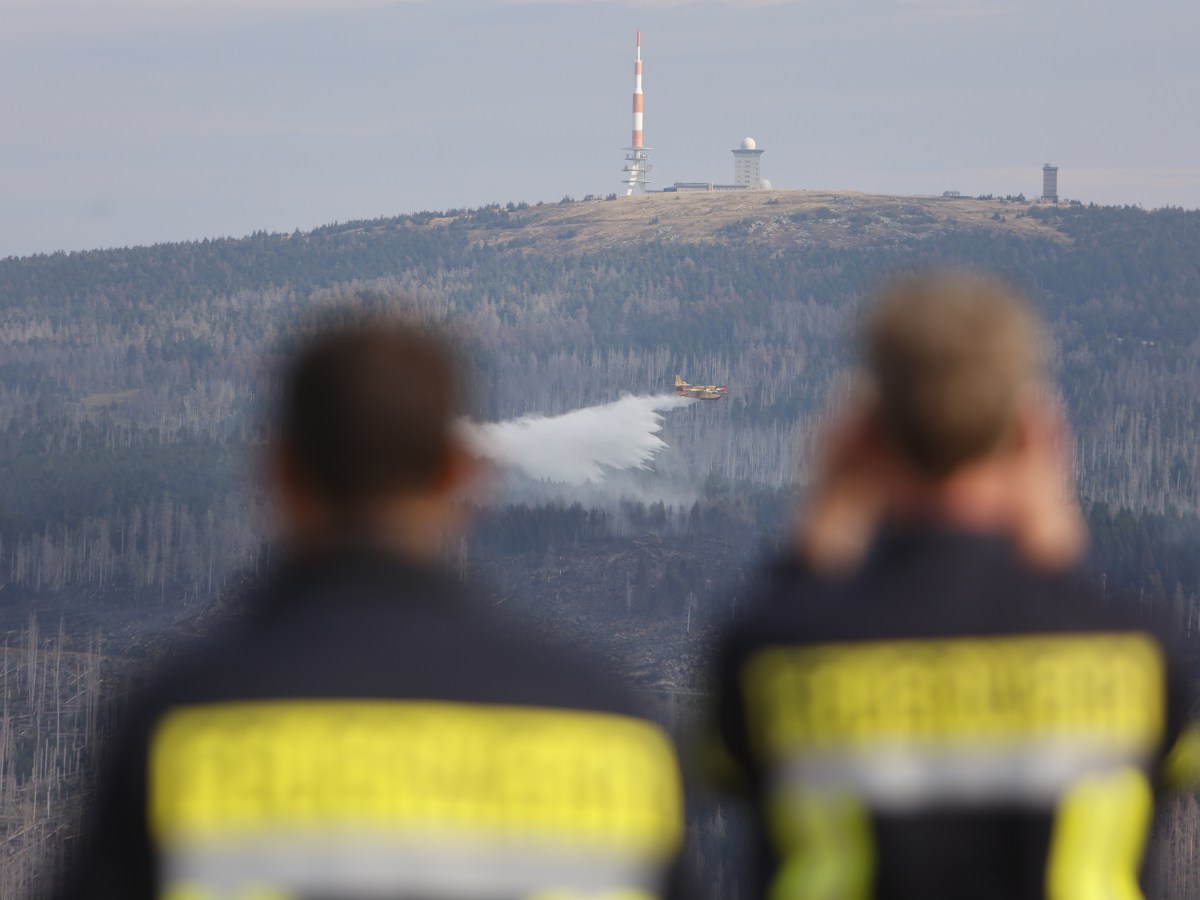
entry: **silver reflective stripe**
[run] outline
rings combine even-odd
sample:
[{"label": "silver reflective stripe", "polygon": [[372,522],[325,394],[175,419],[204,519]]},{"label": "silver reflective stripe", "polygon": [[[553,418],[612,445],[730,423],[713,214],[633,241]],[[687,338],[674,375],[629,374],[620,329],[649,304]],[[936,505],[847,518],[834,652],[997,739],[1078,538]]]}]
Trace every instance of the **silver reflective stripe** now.
[{"label": "silver reflective stripe", "polygon": [[243,840],[177,842],[164,853],[163,880],[168,898],[181,887],[180,895],[210,899],[244,897],[248,886],[259,892],[268,889],[292,897],[418,897],[445,900],[515,900],[551,890],[566,892],[562,896],[601,896],[623,892],[622,896],[661,896],[664,861],[625,853],[517,842],[485,842],[451,838],[388,838],[347,832],[299,835],[280,833]]},{"label": "silver reflective stripe", "polygon": [[831,749],[797,751],[778,761],[774,771],[776,787],[846,788],[853,791],[873,808],[884,810],[903,810],[926,806],[990,804],[1001,801],[1040,806],[1051,806],[1081,776],[1106,773],[1132,764],[1143,767],[1147,760],[1146,749],[1138,742],[1058,739],[1028,739],[1018,742],[957,742],[952,745],[925,746],[908,742],[887,743]]}]

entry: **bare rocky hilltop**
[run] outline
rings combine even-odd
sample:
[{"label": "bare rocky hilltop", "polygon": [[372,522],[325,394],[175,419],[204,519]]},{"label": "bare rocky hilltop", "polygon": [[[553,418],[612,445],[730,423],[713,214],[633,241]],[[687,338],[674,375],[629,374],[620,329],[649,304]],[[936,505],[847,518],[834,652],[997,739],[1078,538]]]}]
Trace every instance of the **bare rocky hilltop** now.
[{"label": "bare rocky hilltop", "polygon": [[855,247],[927,238],[953,231],[997,232],[1067,242],[1067,238],[1052,225],[1027,213],[1038,205],[1022,198],[993,198],[898,196],[826,189],[657,193],[611,199],[592,198],[554,203],[494,205],[476,210],[451,210],[444,213],[418,214],[401,224],[357,223],[357,231],[376,232],[394,228],[441,227],[466,230],[472,242],[490,246],[522,248],[534,254],[584,252],[643,243],[697,243],[741,240],[783,248],[812,246]]}]

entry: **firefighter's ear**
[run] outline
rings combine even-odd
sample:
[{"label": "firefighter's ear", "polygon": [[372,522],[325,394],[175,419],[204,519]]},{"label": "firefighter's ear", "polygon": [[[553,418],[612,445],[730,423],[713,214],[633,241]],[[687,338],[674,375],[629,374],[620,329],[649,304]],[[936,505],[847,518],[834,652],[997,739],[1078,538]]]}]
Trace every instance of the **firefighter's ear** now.
[{"label": "firefighter's ear", "polygon": [[265,462],[266,479],[276,501],[273,507],[278,520],[277,524],[286,533],[294,537],[318,530],[328,516],[327,505],[312,488],[294,454],[280,444],[269,449]]},{"label": "firefighter's ear", "polygon": [[439,476],[433,488],[437,494],[450,494],[469,495],[485,488],[493,469],[491,463],[476,452],[474,446],[462,437],[457,437],[451,441]]}]

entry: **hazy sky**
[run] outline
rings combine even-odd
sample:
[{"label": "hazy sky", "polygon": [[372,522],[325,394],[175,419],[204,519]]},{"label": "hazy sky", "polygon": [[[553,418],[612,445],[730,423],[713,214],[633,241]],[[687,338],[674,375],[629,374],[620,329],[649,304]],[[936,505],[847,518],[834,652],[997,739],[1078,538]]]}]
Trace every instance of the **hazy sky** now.
[{"label": "hazy sky", "polygon": [[629,131],[634,31],[643,31],[646,125],[655,181],[732,179],[732,147],[749,134],[764,148],[763,172],[777,187],[852,189],[889,193],[1040,193],[1042,163],[1059,164],[1059,195],[1086,201],[1200,207],[1200,5],[1193,0],[866,0],[580,2],[559,0],[0,0],[0,256],[302,228],[411,211],[616,192]]}]

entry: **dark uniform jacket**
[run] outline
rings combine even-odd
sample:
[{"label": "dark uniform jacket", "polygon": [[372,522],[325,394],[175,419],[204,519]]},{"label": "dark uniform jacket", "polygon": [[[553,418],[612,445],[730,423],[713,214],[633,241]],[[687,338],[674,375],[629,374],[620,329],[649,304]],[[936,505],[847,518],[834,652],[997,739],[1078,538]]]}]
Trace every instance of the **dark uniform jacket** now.
[{"label": "dark uniform jacket", "polygon": [[860,573],[839,581],[820,581],[795,562],[779,565],[759,605],[728,635],[720,665],[722,738],[759,808],[768,861],[765,893],[771,898],[1036,900],[1101,897],[1134,900],[1160,772],[1190,707],[1191,693],[1162,633],[1116,601],[1105,603],[1078,573],[1045,574],[1029,570],[1006,539],[930,528],[885,535]]},{"label": "dark uniform jacket", "polygon": [[176,668],[130,715],[82,857],[65,894],[72,897],[273,900],[288,898],[407,898],[660,897],[671,891],[682,828],[680,785],[673,748],[659,728],[639,716],[622,692],[570,660],[501,630],[484,609],[468,605],[456,584],[439,575],[372,552],[340,552],[321,560],[287,566],[265,595],[259,620],[218,653]]}]

